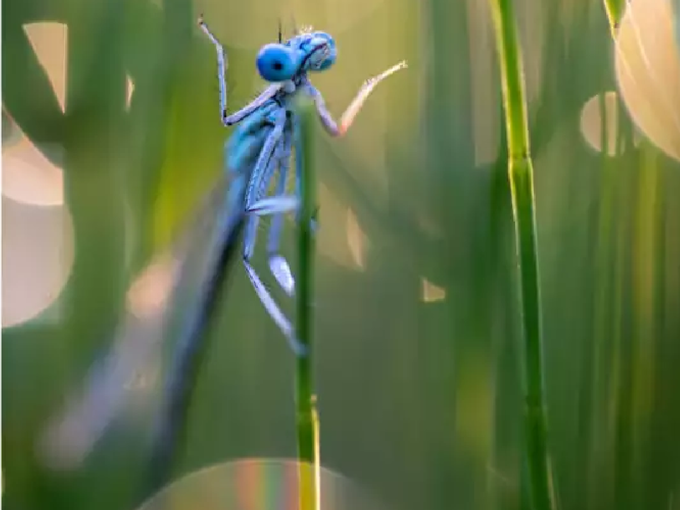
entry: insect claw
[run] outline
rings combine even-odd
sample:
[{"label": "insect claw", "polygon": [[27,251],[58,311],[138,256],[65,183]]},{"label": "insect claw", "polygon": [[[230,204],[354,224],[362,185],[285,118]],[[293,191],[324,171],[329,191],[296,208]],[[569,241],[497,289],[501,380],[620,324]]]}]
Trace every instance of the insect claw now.
[{"label": "insect claw", "polygon": [[279,284],[288,296],[292,297],[294,292],[295,282],[288,264],[284,257],[280,255],[275,255],[270,258],[269,262],[270,270]]},{"label": "insect claw", "polygon": [[289,342],[290,346],[294,353],[298,358],[302,358],[307,356],[308,352],[306,346],[304,345],[296,338],[290,337]]},{"label": "insect claw", "polygon": [[262,216],[280,213],[285,213],[297,210],[299,206],[299,201],[297,197],[293,196],[276,196],[274,197],[267,197],[256,202],[246,209],[246,213]]},{"label": "insect claw", "polygon": [[284,335],[290,347],[297,357],[303,357],[308,354],[306,346],[299,341],[295,336],[294,328],[291,323],[279,308],[251,265],[244,258],[244,265],[249,278],[254,287],[255,291],[266,310]]}]

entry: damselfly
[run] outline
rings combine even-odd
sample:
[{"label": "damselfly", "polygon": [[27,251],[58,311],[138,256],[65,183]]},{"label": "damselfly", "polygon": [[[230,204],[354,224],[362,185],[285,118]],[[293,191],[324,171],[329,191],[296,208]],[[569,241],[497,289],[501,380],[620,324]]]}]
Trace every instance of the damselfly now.
[{"label": "damselfly", "polygon": [[[400,62],[382,73],[367,80],[342,116],[338,125],[327,109],[322,95],[310,82],[308,73],[325,71],[333,65],[337,56],[336,44],[333,38],[325,32],[307,30],[284,42],[279,34],[279,42],[263,46],[257,57],[256,64],[261,77],[272,84],[250,104],[233,114],[227,114],[227,89],[225,76],[227,60],[223,47],[201,16],[199,26],[216,47],[217,53],[221,121],[226,126],[241,123],[229,140],[226,151],[227,156],[226,169],[237,176],[232,181],[232,197],[243,197],[245,211],[248,216],[244,239],[243,260],[248,275],[261,302],[288,340],[293,350],[299,355],[303,354],[301,346],[294,337],[292,326],[273,299],[250,263],[256,242],[256,235],[259,217],[265,215],[273,215],[267,246],[270,270],[278,283],[289,296],[293,296],[295,283],[289,265],[279,252],[283,214],[295,209],[299,201],[300,164],[296,170],[296,196],[285,196],[286,180],[292,154],[297,123],[294,102],[298,94],[306,94],[314,101],[321,123],[330,135],[338,137],[346,133],[365,102],[378,83],[395,72],[406,67],[406,62]],[[264,198],[278,167],[278,179],[275,197]],[[245,187],[244,193],[238,187]]]},{"label": "damselfly", "polygon": [[[234,257],[240,232],[244,231],[241,253],[244,266],[257,295],[269,314],[284,334],[296,355],[305,354],[294,335],[290,320],[283,314],[251,264],[259,218],[268,215],[272,217],[267,245],[270,269],[276,281],[290,297],[295,293],[295,282],[288,264],[279,252],[284,214],[296,210],[299,204],[301,160],[296,156],[295,191],[292,196],[285,194],[288,172],[293,153],[301,153],[297,133],[296,99],[303,94],[312,99],[324,129],[332,136],[341,137],[346,133],[369,96],[382,80],[407,66],[403,61],[365,82],[337,123],[330,114],[320,93],[311,83],[308,74],[328,70],[336,61],[337,51],[334,39],[326,32],[307,30],[297,32],[284,43],[279,29],[279,42],[263,46],[257,55],[256,66],[260,76],[270,84],[248,105],[232,114],[227,114],[227,57],[223,47],[201,16],[198,26],[214,45],[217,55],[220,120],[225,127],[238,124],[225,145],[225,171],[229,188],[227,195],[219,197],[221,205],[211,224],[215,226],[208,236],[202,228],[202,236],[210,239],[205,246],[192,246],[191,250],[199,252],[201,271],[199,286],[190,292],[196,297],[186,307],[163,393],[162,413],[157,441],[156,464],[169,464],[173,446],[184,425],[182,415],[191,390],[191,383],[205,347],[201,341],[227,272],[225,267]],[[173,330],[159,317],[153,321],[153,328],[142,333],[129,313],[128,318],[121,326],[112,355],[94,369],[86,392],[71,400],[66,410],[52,422],[43,438],[61,461],[74,468],[101,436],[120,406],[130,382],[146,363],[159,356],[157,338],[164,327],[166,336]],[[181,296],[196,278],[188,264],[184,267],[174,267],[173,286]],[[185,242],[176,255],[184,259],[189,248]],[[267,198],[266,193],[275,180],[275,194]]]}]

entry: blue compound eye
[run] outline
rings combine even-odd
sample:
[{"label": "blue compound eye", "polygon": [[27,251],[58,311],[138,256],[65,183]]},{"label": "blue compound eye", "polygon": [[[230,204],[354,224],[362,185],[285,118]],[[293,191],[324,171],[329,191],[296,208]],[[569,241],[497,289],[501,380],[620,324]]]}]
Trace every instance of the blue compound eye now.
[{"label": "blue compound eye", "polygon": [[279,82],[291,79],[296,73],[298,66],[297,60],[294,53],[290,48],[280,44],[268,44],[262,47],[257,57],[256,63],[258,71],[262,78],[270,82]]},{"label": "blue compound eye", "polygon": [[315,65],[315,70],[319,71],[323,71],[328,69],[335,63],[337,56],[337,52],[336,45],[334,40],[328,33],[322,32],[314,32],[312,37],[316,40],[317,39],[325,40],[328,45],[328,49],[321,60]]}]

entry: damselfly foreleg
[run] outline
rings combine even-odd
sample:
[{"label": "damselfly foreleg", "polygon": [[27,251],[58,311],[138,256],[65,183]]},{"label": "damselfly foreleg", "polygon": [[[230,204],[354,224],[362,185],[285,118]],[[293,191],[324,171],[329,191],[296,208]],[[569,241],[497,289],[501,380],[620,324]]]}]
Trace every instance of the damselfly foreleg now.
[{"label": "damselfly foreleg", "polygon": [[327,132],[333,136],[343,136],[351,126],[354,120],[368,98],[378,84],[386,78],[396,72],[407,67],[406,61],[402,61],[376,76],[368,79],[363,85],[353,100],[342,115],[339,124],[335,121],[330,113],[325,106],[325,102],[320,92],[310,84],[309,91],[315,101],[316,108],[321,121]]},{"label": "damselfly foreleg", "polygon": [[220,101],[220,115],[222,123],[226,126],[230,126],[237,123],[261,107],[279,91],[282,86],[280,83],[275,83],[267,87],[257,98],[240,110],[230,115],[227,114],[227,92],[226,71],[228,67],[228,61],[223,46],[217,38],[211,31],[201,15],[198,21],[199,26],[215,46],[217,54],[218,70],[218,77]]},{"label": "damselfly foreleg", "polygon": [[201,14],[198,21],[199,26],[215,46],[217,54],[218,70],[219,95],[220,103],[220,113],[222,121],[226,118],[227,98],[227,93],[226,70],[228,66],[227,58],[223,46],[219,41],[212,33],[203,19]]}]

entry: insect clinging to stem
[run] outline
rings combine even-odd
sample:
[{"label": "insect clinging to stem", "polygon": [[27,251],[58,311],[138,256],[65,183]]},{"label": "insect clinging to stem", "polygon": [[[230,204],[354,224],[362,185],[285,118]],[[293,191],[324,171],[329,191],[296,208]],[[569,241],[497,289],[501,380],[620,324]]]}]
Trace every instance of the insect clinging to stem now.
[{"label": "insect clinging to stem", "polygon": [[[307,354],[294,335],[291,322],[285,317],[251,265],[259,217],[272,215],[267,246],[270,268],[277,282],[290,297],[294,294],[295,282],[287,262],[279,253],[284,214],[298,210],[300,192],[301,158],[296,156],[294,196],[285,195],[285,186],[293,150],[300,155],[300,142],[297,136],[296,98],[302,94],[312,99],[321,124],[331,136],[340,137],[346,133],[369,96],[381,81],[406,66],[405,62],[398,63],[377,76],[366,80],[337,123],[330,114],[319,91],[310,82],[308,74],[328,70],[336,61],[337,51],[334,39],[325,32],[304,30],[284,42],[280,26],[278,43],[263,45],[255,61],[260,77],[270,83],[261,94],[245,107],[232,114],[227,114],[226,54],[221,44],[200,16],[198,25],[215,46],[217,54],[220,112],[220,119],[224,126],[238,125],[225,145],[225,169],[228,175],[229,189],[225,197],[217,186],[220,207],[216,215],[212,207],[207,207],[202,215],[210,217],[210,221],[198,221],[176,249],[185,260],[172,279],[173,294],[182,295],[190,288],[193,277],[188,251],[198,251],[202,275],[197,289],[192,289],[191,309],[182,322],[167,378],[151,464],[156,482],[160,483],[168,473],[178,440],[186,426],[186,408],[191,397],[194,379],[205,350],[205,330],[218,302],[217,295],[229,272],[227,268],[239,249],[238,238],[243,224],[245,232],[241,254],[247,274],[261,302],[286,337],[296,356]],[[102,364],[94,367],[83,395],[76,398],[49,423],[42,438],[61,466],[65,462],[72,468],[80,463],[100,438],[122,404],[126,391],[124,384],[153,359],[160,345],[155,339],[171,320],[166,318],[158,321],[159,334],[140,334],[136,318],[122,324],[112,351]],[[264,196],[278,172],[274,197]],[[210,237],[207,242],[198,241],[199,236]]]},{"label": "insect clinging to stem", "polygon": [[[397,71],[406,68],[406,63],[402,61],[378,75],[366,80],[337,123],[326,107],[323,97],[310,81],[309,74],[328,70],[335,63],[337,56],[336,44],[332,36],[325,32],[306,30],[283,42],[279,25],[279,42],[264,45],[257,55],[256,66],[260,76],[270,84],[259,96],[246,106],[232,114],[227,114],[226,54],[222,45],[200,15],[198,25],[216,47],[217,55],[221,121],[226,126],[239,124],[226,144],[226,169],[232,176],[231,197],[240,197],[247,215],[242,256],[246,271],[261,302],[288,340],[295,354],[304,355],[302,347],[295,339],[291,323],[281,311],[250,263],[256,243],[256,235],[259,218],[266,215],[272,216],[267,246],[270,269],[277,282],[290,297],[294,294],[295,282],[287,262],[279,253],[284,214],[296,210],[299,203],[300,181],[300,157],[296,158],[295,195],[285,195],[285,187],[293,149],[299,154],[300,148],[296,139],[297,122],[294,102],[299,94],[303,94],[312,99],[319,118],[327,133],[334,137],[341,137],[347,132],[369,96],[380,82]],[[274,178],[278,168],[278,178],[274,197],[265,197],[266,192]]]}]

